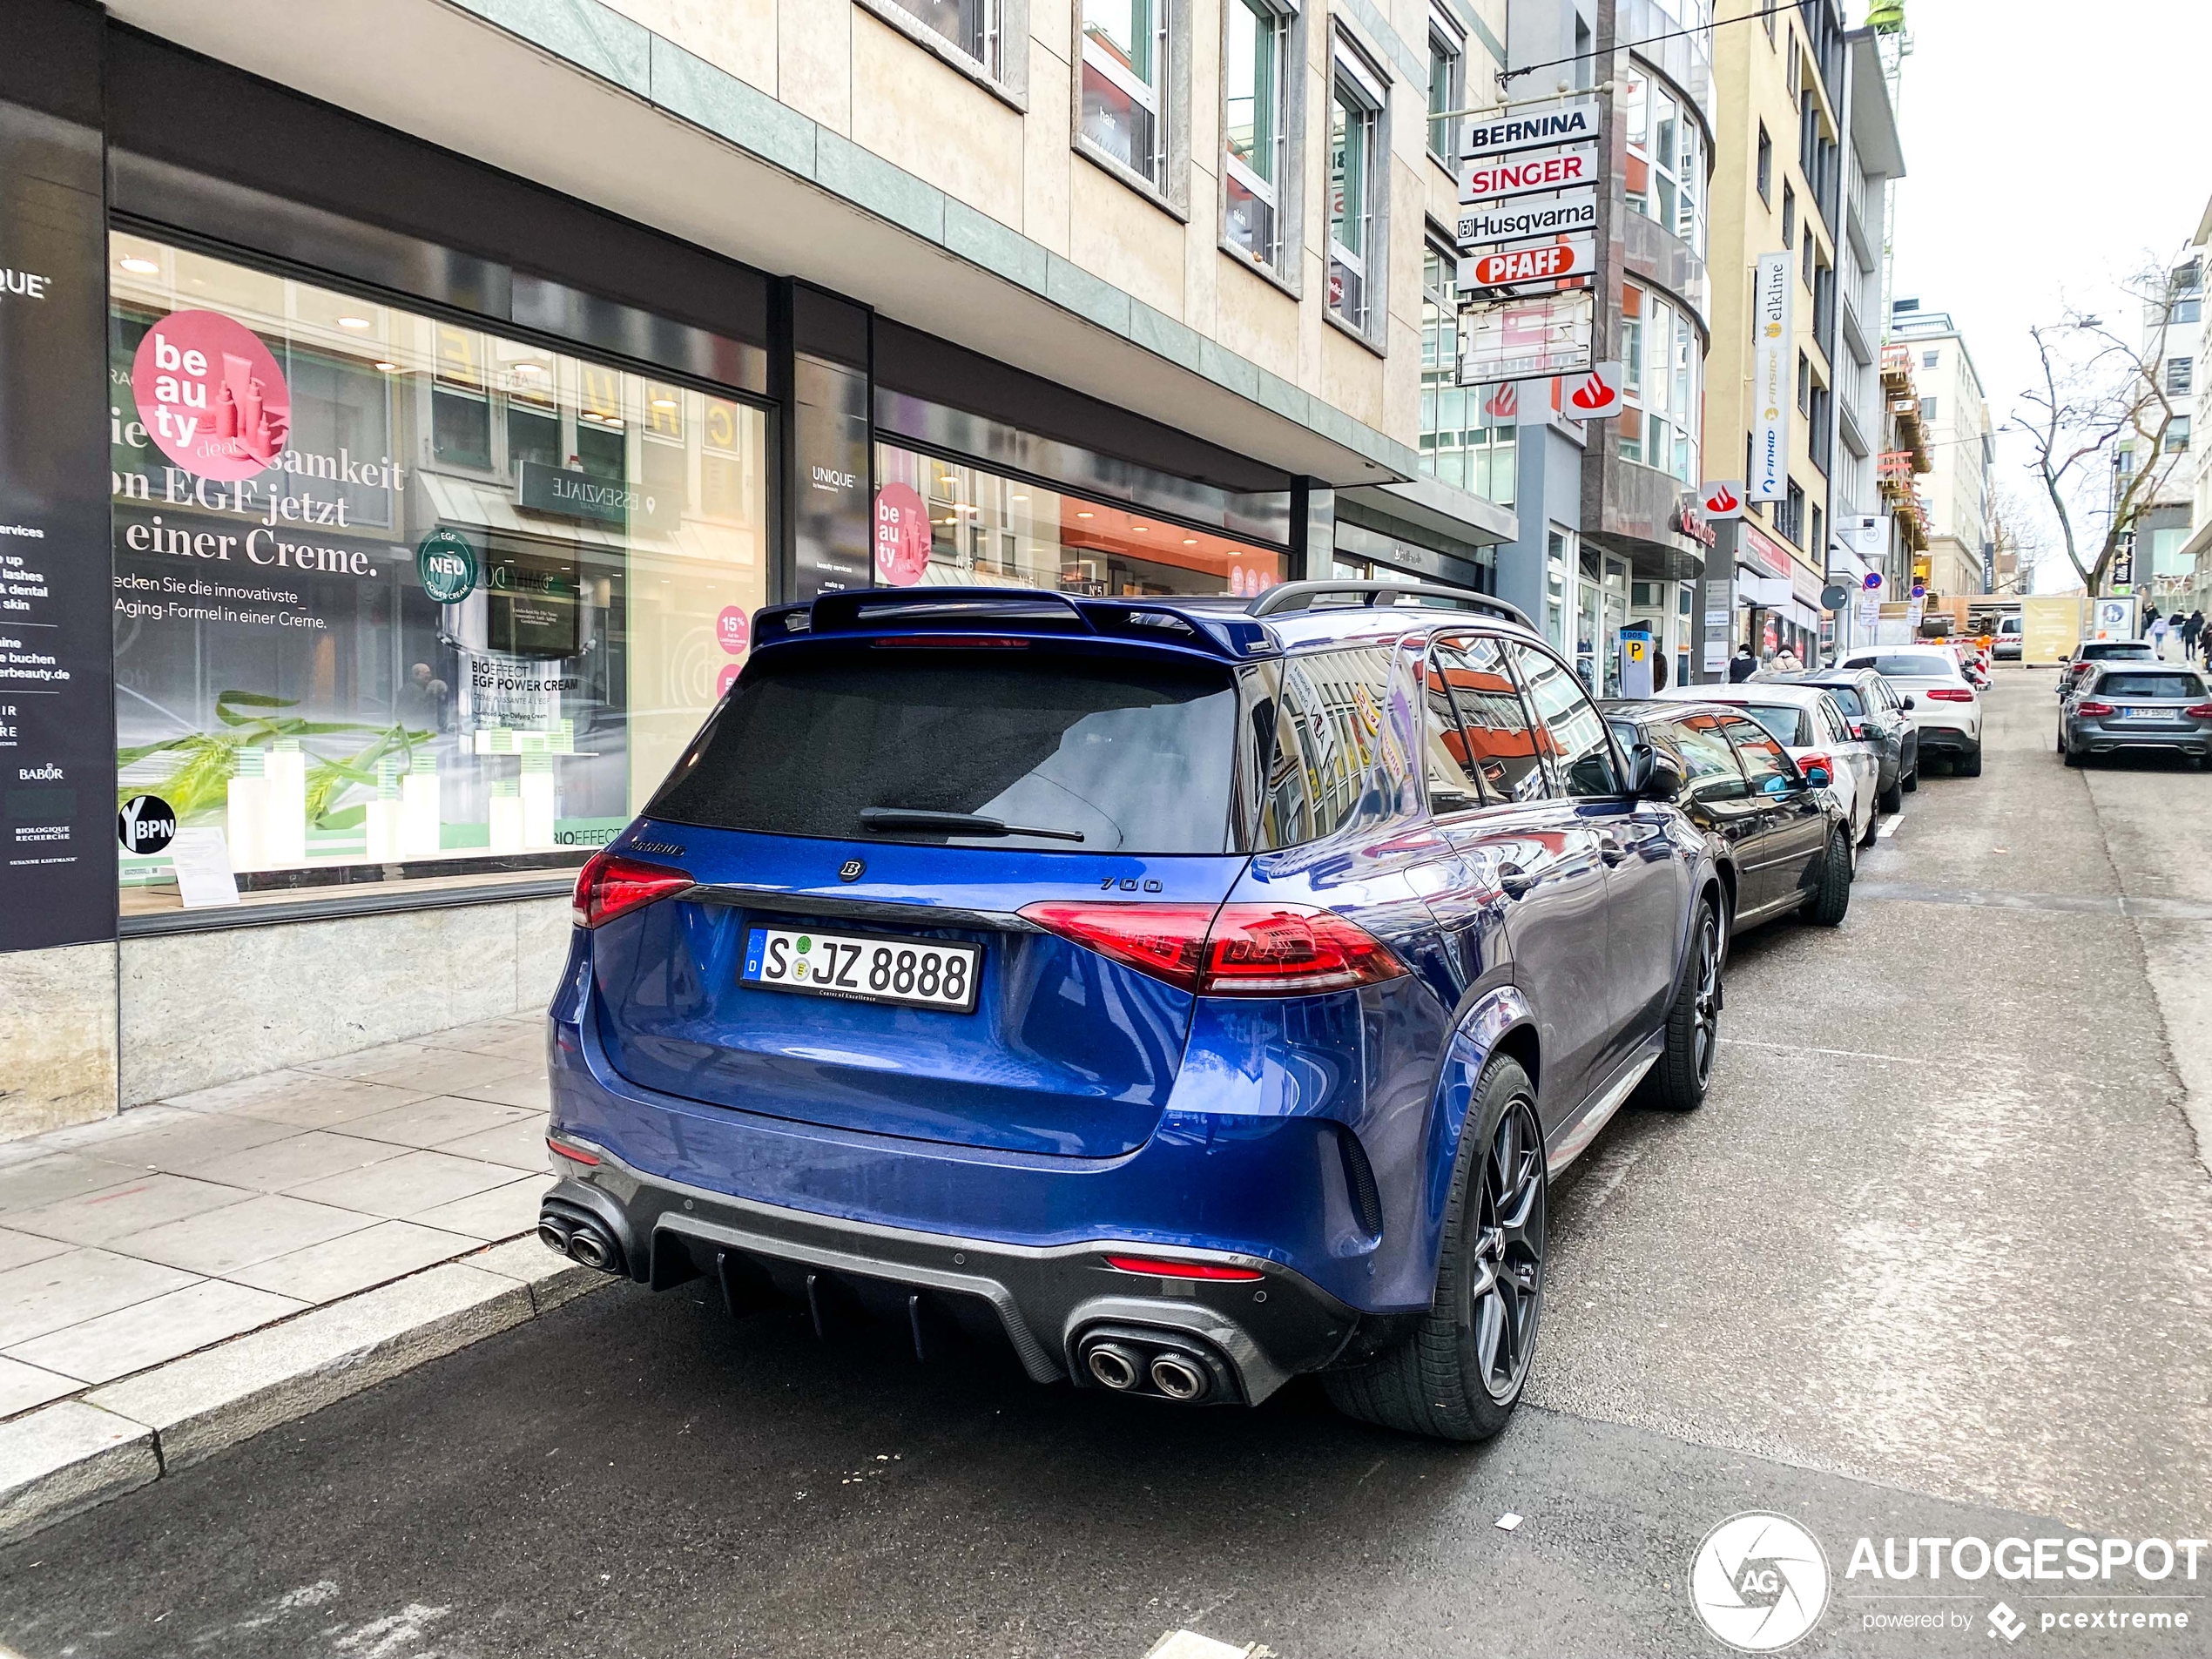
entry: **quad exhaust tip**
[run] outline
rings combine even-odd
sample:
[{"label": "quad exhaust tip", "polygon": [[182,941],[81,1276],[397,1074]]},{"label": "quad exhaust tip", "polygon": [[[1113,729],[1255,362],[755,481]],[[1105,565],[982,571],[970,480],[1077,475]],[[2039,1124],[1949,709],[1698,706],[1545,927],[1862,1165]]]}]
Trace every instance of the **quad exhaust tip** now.
[{"label": "quad exhaust tip", "polygon": [[1086,1365],[1092,1376],[1105,1387],[1118,1392],[1126,1392],[1136,1385],[1140,1373],[1137,1358],[1120,1344],[1103,1342],[1090,1346],[1086,1356]]},{"label": "quad exhaust tip", "polygon": [[1163,1352],[1153,1359],[1150,1367],[1150,1375],[1154,1387],[1169,1399],[1184,1402],[1194,1402],[1204,1396],[1209,1386],[1209,1379],[1197,1365],[1178,1353]]},{"label": "quad exhaust tip", "polygon": [[541,1243],[556,1254],[566,1257],[570,1251],[570,1236],[567,1229],[556,1221],[549,1218],[541,1220],[536,1230],[537,1236]]},{"label": "quad exhaust tip", "polygon": [[585,1223],[576,1227],[568,1241],[568,1253],[572,1259],[587,1267],[602,1271],[617,1271],[619,1261],[618,1247],[596,1226]]}]

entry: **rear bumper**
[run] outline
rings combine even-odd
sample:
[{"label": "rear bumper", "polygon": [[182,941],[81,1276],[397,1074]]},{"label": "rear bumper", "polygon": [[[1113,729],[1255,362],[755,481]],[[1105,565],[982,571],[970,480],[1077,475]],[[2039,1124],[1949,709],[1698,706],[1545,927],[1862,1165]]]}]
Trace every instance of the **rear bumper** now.
[{"label": "rear bumper", "polygon": [[2068,734],[2068,745],[2078,752],[2105,753],[2123,750],[2159,749],[2199,757],[2212,752],[2212,737],[2202,730],[2194,732],[2173,731],[2160,732],[2109,729],[2094,725],[2076,724]]},{"label": "rear bumper", "polygon": [[1954,726],[1929,725],[1918,727],[1919,752],[1962,753],[1973,752],[1980,746],[1980,737],[1978,726],[1969,729]]},{"label": "rear bumper", "polygon": [[[1230,1386],[1215,1391],[1222,1403],[1258,1403],[1294,1374],[1327,1365],[1362,1325],[1361,1315],[1278,1264],[1238,1252],[1140,1246],[1109,1239],[1039,1248],[845,1220],[743,1199],[651,1175],[629,1165],[607,1149],[561,1136],[600,1162],[578,1167],[547,1193],[543,1213],[557,1220],[589,1211],[618,1238],[629,1276],[659,1290],[703,1276],[718,1285],[734,1312],[779,1300],[808,1308],[819,1328],[855,1315],[909,1329],[919,1353],[954,1334],[1001,1333],[1032,1379],[1094,1384],[1076,1357],[1085,1334],[1106,1326],[1141,1345],[1146,1337],[1217,1358]],[[1109,1250],[1261,1275],[1258,1278],[1202,1281],[1130,1272],[1107,1264]]]}]

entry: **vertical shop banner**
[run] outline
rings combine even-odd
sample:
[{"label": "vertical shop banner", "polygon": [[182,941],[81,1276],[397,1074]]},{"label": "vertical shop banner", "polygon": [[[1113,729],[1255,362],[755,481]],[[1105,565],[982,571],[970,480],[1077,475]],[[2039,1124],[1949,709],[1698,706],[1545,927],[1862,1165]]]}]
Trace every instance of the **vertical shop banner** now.
[{"label": "vertical shop banner", "polygon": [[112,698],[105,380],[105,211],[102,145],[98,132],[36,111],[0,104],[0,952],[114,939],[118,826]]},{"label": "vertical shop banner", "polygon": [[1753,501],[1781,501],[1786,496],[1790,459],[1790,412],[1792,405],[1793,302],[1797,263],[1788,253],[1761,254],[1755,283],[1753,314],[1755,332],[1753,363],[1751,472],[1748,494]]},{"label": "vertical shop banner", "polygon": [[802,352],[794,357],[798,462],[794,482],[795,572],[794,599],[872,584],[873,546],[869,381],[866,371]]}]

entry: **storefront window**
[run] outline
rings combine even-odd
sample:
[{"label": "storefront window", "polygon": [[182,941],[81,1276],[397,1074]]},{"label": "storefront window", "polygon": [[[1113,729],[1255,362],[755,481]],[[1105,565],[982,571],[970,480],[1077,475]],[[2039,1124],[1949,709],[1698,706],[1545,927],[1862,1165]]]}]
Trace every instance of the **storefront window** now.
[{"label": "storefront window", "polygon": [[1281,553],[1177,523],[1130,507],[1083,497],[892,445],[877,445],[876,577],[887,585],[981,585],[1041,589],[1089,597],[1258,593],[1283,579]]},{"label": "storefront window", "polygon": [[[611,839],[671,765],[744,658],[752,612],[767,597],[765,416],[733,398],[120,233],[111,239],[111,382],[118,739],[122,792],[165,800],[202,860],[217,848],[243,894],[558,867]],[[173,849],[122,860],[125,914],[179,905]]]},{"label": "storefront window", "polygon": [[1458,383],[1456,256],[1430,243],[1424,255],[1420,455],[1422,469],[1450,484],[1503,505],[1512,505],[1515,497],[1516,428],[1511,413],[1492,413],[1488,404],[1510,388],[1462,387]]}]

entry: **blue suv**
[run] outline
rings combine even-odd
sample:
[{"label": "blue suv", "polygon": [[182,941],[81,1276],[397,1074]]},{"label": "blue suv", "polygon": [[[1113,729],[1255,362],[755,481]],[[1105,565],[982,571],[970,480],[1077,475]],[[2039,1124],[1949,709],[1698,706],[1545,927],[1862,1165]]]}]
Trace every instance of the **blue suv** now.
[{"label": "blue suv", "polygon": [[1571,671],[1510,605],[1460,591],[1303,582],[1245,598],[1097,599],[976,587],[846,592],[761,611],[746,669],[638,819],[580,874],[572,949],[550,1010],[551,1146],[562,1177],[543,1201],[539,1234],[556,1251],[658,1289],[706,1275],[736,1311],[795,1301],[822,1327],[853,1315],[897,1321],[922,1353],[960,1334],[1004,1340],[1032,1377],[1184,1401],[1256,1404],[1304,1372],[1352,1415],[1407,1431],[1471,1440],[1501,1429],[1527,1379],[1543,1302],[1548,1183],[1634,1090],[1676,1110],[1701,1103],[1713,1058],[1727,914],[1705,839],[1670,804],[1683,782],[1671,756],[1622,748]]}]

